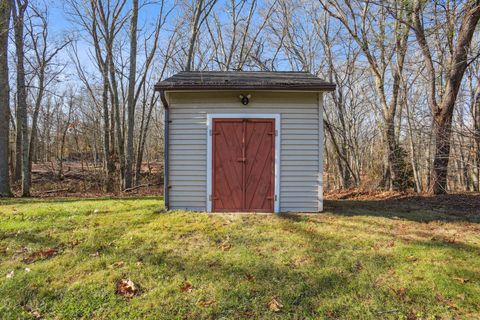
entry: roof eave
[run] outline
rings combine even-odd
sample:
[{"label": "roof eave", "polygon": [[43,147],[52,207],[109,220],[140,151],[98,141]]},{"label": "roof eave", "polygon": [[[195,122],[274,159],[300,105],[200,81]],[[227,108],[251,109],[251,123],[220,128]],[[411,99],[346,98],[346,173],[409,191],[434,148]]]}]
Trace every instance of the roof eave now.
[{"label": "roof eave", "polygon": [[327,91],[331,92],[336,90],[336,84],[328,84],[312,86],[297,86],[293,85],[289,86],[231,86],[209,85],[170,85],[156,84],[154,88],[157,91],[207,91],[211,90],[232,91],[246,91],[244,90],[257,91]]}]

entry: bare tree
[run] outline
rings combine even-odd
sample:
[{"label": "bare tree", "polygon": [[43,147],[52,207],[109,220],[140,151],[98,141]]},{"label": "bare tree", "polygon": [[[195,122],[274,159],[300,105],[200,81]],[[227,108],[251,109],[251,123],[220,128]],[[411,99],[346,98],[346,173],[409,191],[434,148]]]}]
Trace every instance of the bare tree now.
[{"label": "bare tree", "polygon": [[[465,71],[468,65],[468,55],[474,33],[480,17],[480,0],[468,0],[461,9],[461,20],[459,30],[455,32],[455,26],[448,26],[446,32],[447,43],[450,49],[450,57],[445,68],[447,73],[445,84],[441,87],[440,102],[438,102],[439,93],[437,87],[438,81],[437,72],[431,50],[431,45],[428,40],[425,28],[425,23],[421,20],[429,4],[419,0],[413,2],[413,28],[425,62],[428,75],[429,86],[428,90],[430,107],[432,112],[435,138],[435,151],[430,189],[433,194],[442,194],[447,192],[447,176],[451,144],[452,126],[452,119],[456,100]],[[455,15],[456,11],[447,7],[445,11],[448,21],[456,21]],[[458,36],[453,40],[454,33]]]},{"label": "bare tree", "polygon": [[[388,25],[384,23],[389,14],[386,8],[368,0],[343,1],[331,0],[326,1],[320,0],[323,7],[328,13],[342,24],[361,49],[368,62],[373,77],[375,81],[375,89],[382,108],[384,134],[385,178],[384,184],[395,190],[403,189],[401,178],[401,163],[398,144],[396,140],[395,125],[399,101],[400,83],[404,67],[404,63],[407,50],[409,27],[397,21],[393,23],[393,28],[387,30]],[[406,16],[404,5],[393,0],[392,5],[397,15]],[[391,69],[393,81],[390,87],[387,73]]]},{"label": "bare tree", "polygon": [[184,68],[185,71],[189,71],[192,70],[193,66],[194,55],[195,51],[194,50],[198,40],[200,29],[212,10],[217,1],[218,0],[195,0],[195,3],[193,13],[193,21],[191,25],[190,37],[189,42],[188,49],[186,55],[186,62]]},{"label": "bare tree", "polygon": [[8,63],[8,41],[9,27],[11,12],[10,1],[3,1],[0,5],[0,120],[0,187],[0,197],[11,196],[9,168],[9,140],[10,132],[9,123],[10,114],[9,97],[10,93]]},{"label": "bare tree", "polygon": [[58,54],[62,50],[69,44],[69,40],[65,41],[52,49],[49,44],[51,40],[49,36],[48,15],[48,11],[46,8],[42,11],[32,6],[30,10],[34,13],[28,17],[28,22],[26,29],[28,35],[30,39],[30,45],[33,52],[33,59],[27,61],[33,71],[33,75],[36,80],[36,92],[34,100],[34,104],[29,145],[29,162],[28,169],[31,173],[32,164],[37,136],[38,119],[46,89],[51,82],[55,80],[57,76],[63,72],[65,65],[48,72],[46,71],[53,68],[52,61]]},{"label": "bare tree", "polygon": [[27,101],[27,90],[25,76],[25,67],[24,62],[25,58],[24,35],[24,24],[25,14],[28,4],[28,0],[12,0],[12,6],[14,29],[14,33],[17,64],[16,63],[17,95],[16,103],[17,105],[17,134],[16,173],[17,178],[21,169],[22,191],[22,196],[30,196],[30,175],[28,153],[29,149],[28,128]]},{"label": "bare tree", "polygon": [[129,72],[128,87],[127,108],[128,112],[127,135],[126,156],[124,189],[132,188],[132,166],[134,149],[133,151],[134,133],[135,111],[135,104],[134,95],[136,80],[136,68],[137,60],[136,62],[137,50],[137,34],[138,12],[138,0],[133,0],[132,5],[131,21],[130,30],[130,53],[129,66],[130,64]]}]

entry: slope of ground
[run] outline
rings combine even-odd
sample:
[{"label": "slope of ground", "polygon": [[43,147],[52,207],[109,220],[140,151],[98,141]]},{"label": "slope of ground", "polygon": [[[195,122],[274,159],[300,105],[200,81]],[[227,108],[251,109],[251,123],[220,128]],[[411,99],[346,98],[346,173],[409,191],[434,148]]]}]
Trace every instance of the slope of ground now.
[{"label": "slope of ground", "polygon": [[[458,205],[432,205],[414,200],[344,200],[326,201],[326,213],[310,215],[224,215],[182,212],[161,212],[161,198],[125,198],[81,199],[65,198],[0,200],[0,319],[56,318],[61,319],[132,319],[137,318],[170,319],[445,319],[459,318],[467,319],[480,317],[480,235],[479,212],[458,211]],[[469,203],[479,198],[467,198]]]}]

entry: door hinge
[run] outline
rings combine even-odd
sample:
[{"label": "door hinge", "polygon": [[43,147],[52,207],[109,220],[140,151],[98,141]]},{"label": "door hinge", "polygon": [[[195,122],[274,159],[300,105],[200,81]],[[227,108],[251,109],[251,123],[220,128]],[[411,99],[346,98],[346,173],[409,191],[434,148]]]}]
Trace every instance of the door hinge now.
[{"label": "door hinge", "polygon": [[215,135],[219,135],[221,133],[218,131],[212,131],[212,129],[209,130],[209,135],[211,136]]},{"label": "door hinge", "polygon": [[275,130],[275,136],[278,136],[278,130]]},{"label": "door hinge", "polygon": [[274,200],[275,201],[279,200],[278,199],[277,195],[275,195]]}]

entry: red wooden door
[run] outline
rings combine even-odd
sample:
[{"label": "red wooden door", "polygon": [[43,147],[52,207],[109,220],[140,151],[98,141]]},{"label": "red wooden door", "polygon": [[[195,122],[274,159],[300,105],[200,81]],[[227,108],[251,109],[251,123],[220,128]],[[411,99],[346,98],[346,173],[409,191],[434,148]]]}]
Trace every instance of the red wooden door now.
[{"label": "red wooden door", "polygon": [[212,132],[213,150],[212,164],[213,172],[212,199],[213,211],[273,211],[274,207],[274,156],[275,124],[273,119],[214,119]]}]

